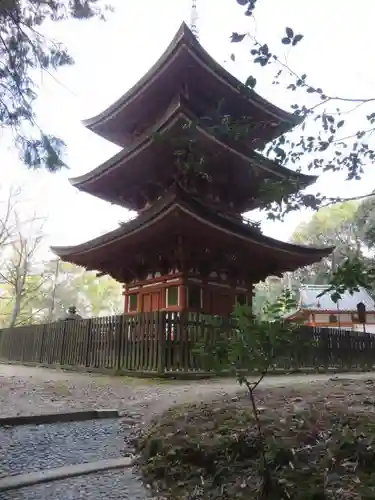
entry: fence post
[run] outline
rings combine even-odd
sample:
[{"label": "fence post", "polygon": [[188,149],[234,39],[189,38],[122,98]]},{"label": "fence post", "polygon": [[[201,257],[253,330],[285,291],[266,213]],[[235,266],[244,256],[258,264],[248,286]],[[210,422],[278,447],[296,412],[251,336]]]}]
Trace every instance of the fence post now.
[{"label": "fence post", "polygon": [[0,359],[9,360],[9,343],[10,341],[9,336],[9,332],[8,328],[5,328],[1,330],[0,353]]},{"label": "fence post", "polygon": [[158,373],[162,374],[165,370],[166,342],[166,313],[160,310],[157,314],[157,332],[156,332],[158,340],[158,362],[157,369]]},{"label": "fence post", "polygon": [[85,351],[86,349],[85,356],[85,365],[87,368],[90,364],[90,359],[89,361],[90,356],[92,341],[92,318],[89,318],[88,321],[87,331],[86,346]]},{"label": "fence post", "polygon": [[116,351],[117,349],[117,371],[120,371],[122,367],[123,358],[122,353],[123,355],[123,350],[122,348],[124,340],[124,330],[125,332],[124,323],[124,314],[120,317],[117,335],[118,339],[117,340]]},{"label": "fence post", "polygon": [[66,330],[68,321],[64,320],[63,323],[61,335],[60,351],[58,356],[59,360],[59,364],[60,366],[64,364],[63,361],[63,354],[65,354],[64,349],[66,333]]},{"label": "fence post", "polygon": [[43,352],[44,348],[47,325],[48,324],[44,324],[43,326],[41,340],[40,345],[39,360],[39,364],[42,364],[43,362]]},{"label": "fence post", "polygon": [[21,358],[21,363],[24,363],[25,351],[26,341],[26,337],[27,333],[26,331],[26,335],[23,335],[22,340]]}]

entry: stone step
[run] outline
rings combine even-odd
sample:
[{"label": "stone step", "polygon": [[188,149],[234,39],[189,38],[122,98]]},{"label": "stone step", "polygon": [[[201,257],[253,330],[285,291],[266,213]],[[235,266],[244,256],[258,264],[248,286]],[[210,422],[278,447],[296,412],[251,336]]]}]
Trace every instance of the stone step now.
[{"label": "stone step", "polygon": [[144,487],[138,476],[129,468],[123,469],[109,470],[88,475],[82,475],[65,479],[42,483],[14,490],[0,492],[0,496],[1,500],[150,500],[148,492]]},{"label": "stone step", "polygon": [[59,467],[94,462],[101,460],[132,456],[131,442],[136,420],[124,419],[106,419],[35,425],[25,425],[17,427],[0,428],[0,477],[17,474],[21,474]]}]

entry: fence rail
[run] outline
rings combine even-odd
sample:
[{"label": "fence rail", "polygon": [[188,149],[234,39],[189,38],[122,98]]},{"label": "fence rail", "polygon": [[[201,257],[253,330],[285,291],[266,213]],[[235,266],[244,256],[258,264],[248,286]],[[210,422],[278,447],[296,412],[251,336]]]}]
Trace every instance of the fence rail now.
[{"label": "fence rail", "polygon": [[[0,334],[0,359],[5,361],[77,368],[82,368],[88,370],[158,374],[179,373],[203,373],[204,369],[200,357],[196,355],[195,348],[198,341],[215,344],[223,333],[230,335],[231,327],[228,320],[197,314],[182,314],[170,312],[156,312],[133,315],[122,315],[26,326],[2,330]],[[334,329],[302,327],[295,333],[299,340],[293,344],[293,348],[279,357],[276,368],[287,369],[322,368],[351,369],[373,369],[375,355],[375,336],[362,333]]]}]

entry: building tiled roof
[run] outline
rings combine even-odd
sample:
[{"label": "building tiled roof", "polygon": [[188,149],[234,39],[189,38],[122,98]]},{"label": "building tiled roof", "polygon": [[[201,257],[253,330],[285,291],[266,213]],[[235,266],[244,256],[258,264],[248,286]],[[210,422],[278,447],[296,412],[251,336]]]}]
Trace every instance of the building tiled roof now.
[{"label": "building tiled roof", "polygon": [[320,295],[328,288],[327,285],[303,285],[300,289],[300,301],[299,310],[306,309],[313,311],[342,311],[357,312],[357,304],[360,302],[364,303],[367,311],[375,311],[375,302],[367,290],[362,287],[359,287],[359,291],[352,294],[348,291],[342,294],[341,297],[337,303],[332,300],[331,293],[327,293],[321,296]]}]

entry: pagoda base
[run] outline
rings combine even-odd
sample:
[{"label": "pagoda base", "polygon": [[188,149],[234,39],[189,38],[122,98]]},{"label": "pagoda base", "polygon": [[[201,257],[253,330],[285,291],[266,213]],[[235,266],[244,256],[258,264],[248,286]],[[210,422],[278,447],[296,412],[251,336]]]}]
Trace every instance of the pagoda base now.
[{"label": "pagoda base", "polygon": [[178,272],[178,273],[150,278],[143,281],[137,281],[124,285],[124,313],[133,314],[160,311],[189,312],[197,312],[210,315],[229,316],[233,311],[236,304],[252,304],[253,288],[251,283],[247,288],[234,286],[221,279],[210,277],[204,279],[196,276]]}]

